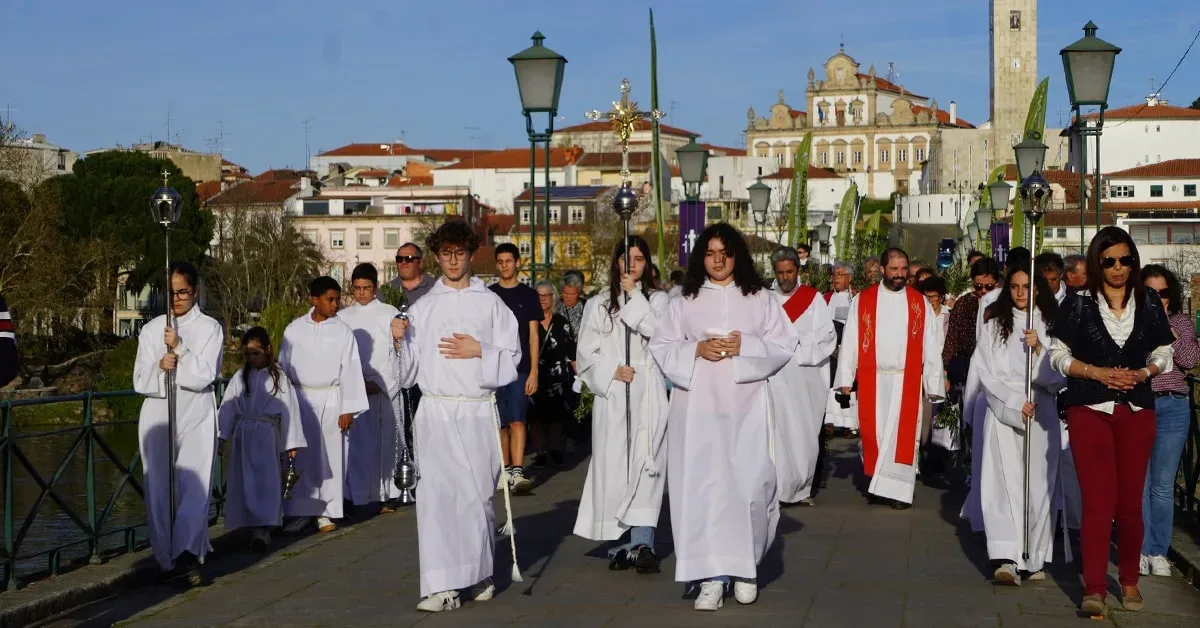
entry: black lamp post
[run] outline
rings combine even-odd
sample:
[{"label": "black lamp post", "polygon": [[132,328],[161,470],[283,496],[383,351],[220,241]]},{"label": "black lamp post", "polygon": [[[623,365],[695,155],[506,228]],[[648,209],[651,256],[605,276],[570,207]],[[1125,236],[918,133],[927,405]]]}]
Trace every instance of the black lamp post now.
[{"label": "black lamp post", "polygon": [[756,227],[757,234],[761,242],[761,227],[765,223],[770,202],[771,188],[767,185],[762,183],[760,175],[754,184],[750,185],[747,189],[749,194],[751,211]]},{"label": "black lamp post", "polygon": [[[173,306],[174,292],[171,283],[170,256],[170,233],[178,223],[182,210],[181,195],[168,184],[169,172],[165,170],[161,173],[163,178],[163,185],[153,193],[150,204],[153,219],[164,231],[164,267],[165,271],[164,298],[166,326],[175,328],[175,319]],[[172,369],[165,372],[168,419],[168,481],[170,537],[173,546],[176,511],[176,498],[175,467],[177,455],[176,448],[177,400],[176,370]],[[174,351],[168,347],[167,352]]]},{"label": "black lamp post", "polygon": [[689,143],[677,149],[676,154],[679,165],[681,177],[684,183],[684,194],[687,201],[699,201],[701,188],[705,176],[709,154],[708,149],[697,143],[693,136]]}]

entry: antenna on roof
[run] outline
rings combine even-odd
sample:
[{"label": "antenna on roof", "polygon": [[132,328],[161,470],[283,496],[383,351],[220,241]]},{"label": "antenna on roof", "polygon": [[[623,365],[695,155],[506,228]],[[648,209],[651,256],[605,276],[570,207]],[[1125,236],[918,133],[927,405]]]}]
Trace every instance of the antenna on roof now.
[{"label": "antenna on roof", "polygon": [[305,132],[305,147],[306,157],[304,163],[304,168],[308,169],[311,158],[311,154],[309,140],[309,133],[311,125],[314,120],[313,116],[303,120],[302,122]]},{"label": "antenna on roof", "polygon": [[896,85],[899,78],[899,73],[895,69],[895,62],[888,62],[888,69],[887,80]]}]

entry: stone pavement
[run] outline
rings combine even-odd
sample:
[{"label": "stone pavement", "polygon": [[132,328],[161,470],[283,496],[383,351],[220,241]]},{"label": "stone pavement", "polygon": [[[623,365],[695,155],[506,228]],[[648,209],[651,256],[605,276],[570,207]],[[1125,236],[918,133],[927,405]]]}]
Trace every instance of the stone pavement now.
[{"label": "stone pavement", "polygon": [[[217,579],[209,588],[185,591],[165,586],[143,587],[43,622],[42,626],[106,626],[116,622],[133,626],[399,626],[419,623],[430,626],[518,625],[523,626],[731,626],[963,627],[1088,625],[1074,610],[1081,592],[1076,565],[1055,564],[1047,580],[1015,588],[992,586],[982,537],[966,532],[956,519],[962,495],[918,485],[915,508],[904,512],[866,505],[851,483],[859,464],[848,441],[835,440],[834,475],[813,508],[786,508],[780,523],[779,536],[760,569],[761,594],[756,604],[742,607],[730,598],[718,613],[693,612],[683,584],[674,582],[666,505],[659,546],[665,557],[662,574],[643,576],[631,572],[608,572],[599,545],[570,535],[587,465],[542,474],[532,495],[513,499],[524,582],[511,583],[508,541],[497,543],[497,598],[487,603],[466,603],[461,610],[434,615],[419,613],[415,515],[411,510],[375,517],[305,543],[298,543],[261,559],[241,553],[217,557],[206,566]],[[1105,622],[1119,626],[1200,626],[1200,593],[1179,577],[1142,579],[1147,612],[1135,614],[1115,609]]]}]

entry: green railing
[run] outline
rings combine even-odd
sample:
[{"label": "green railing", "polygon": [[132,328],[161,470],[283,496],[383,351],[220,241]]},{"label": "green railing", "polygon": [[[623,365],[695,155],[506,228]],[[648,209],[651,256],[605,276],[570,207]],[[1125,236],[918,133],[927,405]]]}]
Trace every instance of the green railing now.
[{"label": "green railing", "polygon": [[[146,545],[146,541],[138,542],[137,531],[145,527],[144,520],[131,525],[114,525],[110,519],[122,494],[128,489],[135,491],[139,498],[145,497],[139,475],[141,460],[137,448],[125,460],[97,429],[121,426],[136,426],[137,420],[115,420],[96,423],[96,401],[139,396],[135,391],[127,391],[93,392],[24,400],[0,400],[0,466],[3,470],[3,544],[0,551],[5,587],[10,591],[19,588],[18,563],[46,556],[48,573],[53,576],[60,572],[64,551],[86,545],[86,559],[91,564],[101,564],[107,556],[136,550]],[[81,403],[83,407],[80,425],[19,434],[14,423],[14,411],[26,407]],[[48,503],[56,505],[79,537],[21,553],[39,514],[44,514]],[[49,440],[56,437],[70,439],[65,451],[48,477],[36,468],[29,454],[39,439]],[[37,493],[26,513],[16,513],[14,476],[21,469],[36,486]],[[71,464],[83,450],[82,478],[86,488],[83,507],[78,504],[79,496],[63,494],[61,486],[69,475],[80,476]],[[221,460],[217,457],[214,466],[211,526],[220,515],[224,502]],[[106,499],[97,494],[96,473],[98,463],[112,466],[117,475],[109,481],[113,489]],[[214,386],[217,402],[221,399],[226,380],[216,380]],[[119,546],[104,547],[103,541],[118,536],[123,539]]]}]

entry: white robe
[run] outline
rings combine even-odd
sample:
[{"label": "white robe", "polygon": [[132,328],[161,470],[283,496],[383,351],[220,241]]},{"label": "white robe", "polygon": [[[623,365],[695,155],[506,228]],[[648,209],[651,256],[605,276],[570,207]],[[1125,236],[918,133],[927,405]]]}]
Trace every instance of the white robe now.
[{"label": "white robe", "polygon": [[[903,378],[906,360],[909,314],[905,289],[894,292],[880,285],[878,292],[875,321],[876,394],[875,427],[878,450],[875,468],[867,471],[871,478],[868,490],[871,494],[911,504],[915,487],[916,466],[895,462],[897,446],[909,446],[897,443]],[[927,301],[921,297],[925,312],[922,342],[922,379],[924,394],[945,396],[941,355],[937,345],[940,335],[935,327],[939,323]],[[863,295],[859,294],[854,299],[843,335],[843,346],[847,349],[841,353],[834,388],[850,387],[858,375],[859,318],[858,307]],[[919,424],[912,445],[915,453],[921,431]],[[918,404],[918,423],[920,419],[920,408]]]},{"label": "white robe", "polygon": [[[409,310],[410,326],[400,353],[402,389],[418,384],[423,394],[414,419],[414,452],[419,474],[418,488],[421,496],[416,505],[421,596],[470,587],[493,574],[495,532],[493,498],[499,477],[500,461],[494,391],[516,380],[521,351],[516,317],[498,296],[476,278],[471,278],[469,286],[461,291],[450,287],[440,280]],[[469,334],[482,345],[482,359],[449,359],[439,353],[438,343],[456,333]]]},{"label": "white robe", "polygon": [[[835,398],[837,391],[833,389],[828,389],[823,394],[825,398],[825,423],[836,428],[853,429],[858,429],[857,405],[857,394],[852,391],[848,408],[842,408]],[[850,315],[850,307],[853,297],[850,290],[840,292],[833,292],[827,305],[835,322],[845,324],[846,320]]]},{"label": "white robe", "polygon": [[[1014,311],[1013,330],[1005,342],[1000,340],[995,319],[987,323],[972,358],[979,372],[985,407],[982,424],[983,448],[977,454],[980,458],[980,490],[983,519],[989,557],[993,560],[1015,561],[1019,570],[1037,572],[1052,560],[1054,535],[1054,498],[1061,448],[1055,396],[1066,380],[1051,368],[1047,359],[1049,338],[1039,312],[1034,318],[1035,329],[1045,346],[1034,361],[1035,420],[1026,425],[1020,414],[1025,400],[1026,355],[1023,332],[1027,320],[1024,312]],[[1027,425],[1030,438],[1030,558],[1022,560],[1025,503],[1024,488],[1024,450]]]},{"label": "white robe", "polygon": [[353,329],[361,360],[362,370],[367,381],[373,382],[382,392],[367,395],[370,408],[355,419],[355,427],[348,433],[349,449],[347,464],[346,487],[353,504],[359,505],[390,500],[400,496],[393,480],[394,472],[404,445],[402,440],[398,441],[396,404],[399,400],[400,390],[396,368],[397,358],[390,327],[391,322],[398,313],[396,307],[374,300],[365,306],[357,303],[339,312],[338,316]]},{"label": "white robe", "polygon": [[297,469],[301,474],[284,508],[286,516],[323,516],[334,520],[343,516],[344,481],[346,470],[347,435],[338,427],[339,416],[345,413],[356,416],[369,409],[359,355],[353,331],[338,316],[318,323],[313,321],[311,309],[285,328],[280,354],[280,362],[296,390],[306,447],[297,454]]},{"label": "white robe", "polygon": [[[666,455],[662,448],[667,426],[667,398],[664,377],[646,346],[665,317],[670,298],[663,291],[653,291],[648,301],[639,288],[620,308],[618,321],[608,313],[609,297],[607,292],[587,302],[581,325],[577,350],[579,376],[593,394],[592,452],[573,534],[592,540],[617,540],[632,526],[657,526],[665,487]],[[626,399],[625,384],[613,379],[617,367],[624,364],[626,323],[634,330],[630,353],[635,375],[630,387],[632,447],[627,460],[625,409]]]},{"label": "white robe", "polygon": [[[831,312],[822,295],[817,293],[804,313],[791,323],[799,340],[792,359],[768,380],[775,430],[775,462],[780,502],[794,503],[810,497],[819,452],[820,434],[824,419],[825,402],[829,389],[829,364],[837,339]],[[772,294],[781,307],[791,297],[773,289]],[[789,316],[784,312],[785,321]]]},{"label": "white robe", "polygon": [[267,370],[252,370],[249,377],[250,393],[245,395],[244,372],[247,367],[241,367],[228,382],[218,414],[219,438],[228,442],[228,469],[225,511],[226,529],[257,526],[277,526],[282,524],[282,471],[280,454],[293,449],[300,449],[306,446],[295,392],[286,375],[281,372],[277,384]]},{"label": "white robe", "polygon": [[[766,380],[793,358],[797,339],[776,301],[765,289],[746,297],[734,282],[724,287],[706,281],[695,296],[671,300],[667,316],[650,342],[651,354],[674,385],[669,404],[667,447],[669,497],[676,558],[676,581],[686,582],[723,576],[757,578],[757,565],[773,541],[779,516],[776,474],[771,458],[770,400]],[[707,330],[739,330],[742,334],[740,356],[713,362],[695,356],[697,345]]]},{"label": "white robe", "polygon": [[159,362],[167,351],[163,336],[166,324],[165,316],[155,317],[140,331],[133,378],[134,390],[145,397],[140,411],[138,429],[148,534],[155,559],[165,571],[173,568],[175,559],[186,550],[202,561],[210,548],[208,531],[212,473],[215,451],[217,406],[212,384],[221,372],[224,332],[217,321],[194,308],[176,320],[175,329],[181,341],[175,352],[178,356],[176,373],[175,492],[176,516],[173,535],[170,523],[169,449],[166,372],[160,369]]}]

